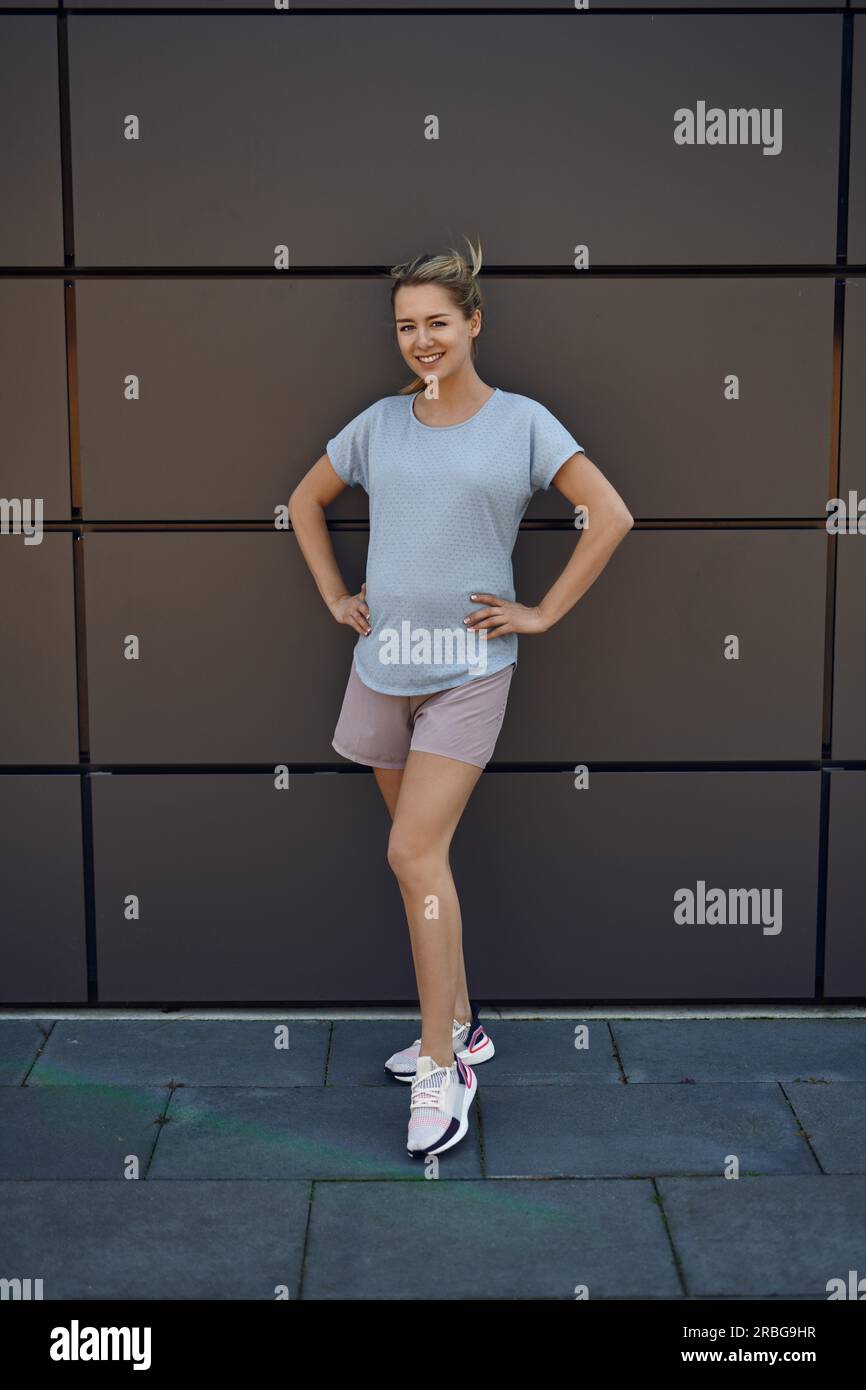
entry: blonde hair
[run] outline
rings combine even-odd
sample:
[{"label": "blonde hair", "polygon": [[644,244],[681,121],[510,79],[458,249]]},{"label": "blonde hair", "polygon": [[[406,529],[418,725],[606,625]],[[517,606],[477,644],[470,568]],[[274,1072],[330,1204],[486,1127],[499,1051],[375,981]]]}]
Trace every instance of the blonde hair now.
[{"label": "blonde hair", "polygon": [[[449,254],[424,253],[405,263],[391,268],[390,275],[392,279],[391,298],[392,312],[394,308],[396,293],[402,287],[432,283],[442,285],[451,296],[456,306],[468,321],[477,309],[483,309],[482,294],[476,277],[482,265],[480,241],[477,248],[465,237],[471,253],[471,261],[452,247]],[[417,375],[410,384],[401,388],[399,394],[410,394],[426,387],[425,379]],[[471,354],[474,363],[477,353],[477,336],[471,339]]]}]

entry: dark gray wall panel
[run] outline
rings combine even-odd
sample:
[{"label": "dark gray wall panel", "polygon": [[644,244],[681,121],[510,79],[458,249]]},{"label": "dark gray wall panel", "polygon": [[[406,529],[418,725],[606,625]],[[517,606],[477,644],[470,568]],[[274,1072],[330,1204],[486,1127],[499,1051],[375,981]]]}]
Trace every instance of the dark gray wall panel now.
[{"label": "dark gray wall panel", "polygon": [[0,218],[0,264],[14,266],[63,265],[63,248],[58,88],[57,21],[52,15],[6,15],[0,17],[0,127],[5,135],[0,148],[0,186],[3,214]]},{"label": "dark gray wall panel", "polygon": [[[836,611],[834,658],[834,691],[832,745],[834,758],[866,758],[866,570],[866,537],[859,533],[838,535],[837,543]],[[846,283],[843,371],[841,458],[839,496],[847,502],[849,491],[855,492],[860,502],[866,497],[866,401],[862,384],[866,376],[866,281],[850,278]]]},{"label": "dark gray wall panel", "polygon": [[863,881],[863,865],[866,860],[866,772],[834,769],[830,776],[827,912],[825,955],[825,994],[830,997],[866,996],[866,898]]},{"label": "dark gray wall panel", "polygon": [[841,430],[840,496],[846,500],[849,490],[856,491],[860,500],[866,499],[866,391],[863,386],[866,381],[866,281],[849,277],[845,283],[844,336]]},{"label": "dark gray wall panel", "polygon": [[[92,0],[66,0],[64,9],[143,9],[218,10],[223,9],[252,10],[265,8],[264,0]],[[575,0],[466,0],[463,4],[449,0],[448,9],[467,12],[491,10],[531,10],[536,7],[545,11],[551,10],[574,11]],[[305,0],[304,9],[324,12],[373,9],[386,11],[411,8],[405,0],[344,0]],[[834,0],[766,0],[765,9],[832,8]],[[750,8],[746,0],[692,0],[689,9],[732,9]],[[646,8],[642,0],[593,0],[592,10]],[[412,9],[433,13],[442,8],[442,0],[413,0]],[[653,8],[657,10],[678,9],[683,7],[683,0],[663,0]],[[0,9],[6,7],[5,0],[0,0]],[[50,0],[38,0],[47,5]],[[291,0],[283,0],[287,6]]]},{"label": "dark gray wall panel", "polygon": [[[835,259],[843,14],[735,14],[736,2],[690,6],[728,13],[644,14],[574,14],[438,13],[404,14],[278,13],[260,3],[190,0],[190,14],[135,14],[175,0],[105,0],[114,14],[69,14],[71,267],[110,273],[76,280],[72,420],[80,420],[84,522],[155,522],[162,532],[45,533],[39,546],[0,535],[6,662],[2,701],[0,1005],[87,1001],[81,805],[72,550],[86,556],[79,635],[87,640],[88,757],[124,771],[92,776],[101,1003],[409,1001],[416,991],[403,903],[386,861],[389,820],[373,777],[330,747],[357,637],[331,619],[291,533],[227,528],[269,519],[346,420],[408,380],[392,331],[387,267],[419,251],[482,237],[486,309],[477,367],[484,381],[540,399],[568,426],[642,521],[780,521],[781,528],[635,529],[585,596],[547,635],[526,637],[494,763],[476,789],[452,846],[473,995],[523,1000],[809,999],[815,984],[820,773],[693,771],[689,762],[820,758],[827,533],[785,524],[824,515],[833,421],[834,282],[788,271]],[[58,12],[35,0],[32,15],[0,14],[3,131],[0,314],[0,497],[42,497],[47,522],[71,521],[63,277],[26,278],[64,267],[59,117],[64,95]],[[832,771],[827,891],[827,997],[866,997],[861,898],[866,772]],[[832,757],[866,760],[866,562],[862,536],[838,538]],[[866,494],[866,281],[848,281],[842,350],[841,493]],[[674,109],[701,102],[784,111],[783,153],[674,144]],[[785,927],[675,925],[673,893],[697,885],[783,890]],[[855,24],[847,260],[866,262],[866,64],[861,14]],[[514,559],[518,599],[538,603],[570,557],[578,533],[554,527],[519,534]],[[347,585],[356,591],[365,573],[367,496],[351,488],[328,514],[360,525],[331,535]],[[594,277],[570,270],[574,246],[587,243],[591,266],[673,267],[689,274]],[[543,765],[621,763],[577,792],[571,772],[500,771],[525,760]],[[567,523],[572,508],[554,488],[533,498],[529,519]],[[278,804],[271,766],[339,768],[339,774],[298,771]],[[273,274],[275,244],[316,278]],[[455,52],[484,54],[484,89],[457,64]],[[733,631],[744,643],[739,663],[723,660],[723,637]],[[682,773],[632,770],[657,759],[688,765]],[[731,266],[735,279],[694,274],[705,262]],[[142,117],[141,140],[122,139],[127,113]],[[127,374],[141,376],[141,401],[122,399]],[[141,661],[124,661],[124,637],[141,636]],[[126,921],[124,898],[141,894],[142,920]],[[515,0],[477,0],[476,10],[527,8]],[[424,140],[424,115],[441,117],[440,141]],[[741,400],[723,399],[727,374],[740,377]]]},{"label": "dark gray wall panel", "polygon": [[0,417],[0,495],[7,498],[41,498],[45,521],[70,518],[69,450],[63,281],[0,279],[0,380],[3,384]]},{"label": "dark gray wall panel", "polygon": [[[721,530],[707,531],[631,531],[602,574],[566,616],[544,634],[519,637],[519,662],[495,756],[501,761],[812,759],[820,756],[826,535],[823,531]],[[521,532],[513,557],[517,600],[532,606],[540,601],[569,560],[576,534]],[[723,638],[733,633],[741,638],[740,660],[723,659]]]},{"label": "dark gray wall panel", "polygon": [[[811,995],[814,979],[819,777],[813,773],[592,774],[590,791],[576,791],[569,774],[488,774],[481,778],[455,838],[451,861],[461,894],[468,969],[479,996],[526,999],[794,997]],[[101,1002],[411,998],[408,938],[396,885],[385,861],[388,817],[371,776],[295,774],[288,791],[275,791],[270,774],[94,778],[99,980]],[[760,923],[676,925],[673,893],[700,880],[712,887],[782,889],[782,931],[768,935]],[[140,898],[140,921],[124,920],[124,901],[131,892]]]},{"label": "dark gray wall panel", "polygon": [[[866,18],[861,14],[854,18],[853,78],[852,89],[848,227],[848,261],[852,264],[866,263],[866,54],[863,49],[866,38]],[[855,7],[863,10],[863,4]]]},{"label": "dark gray wall panel", "polygon": [[[833,284],[810,279],[744,280],[514,279],[493,276],[484,281],[485,320],[477,366],[483,380],[544,402],[568,427],[640,518],[824,516],[826,503],[832,380]],[[396,394],[411,378],[396,347],[387,281],[315,278],[277,283],[254,280],[81,281],[77,291],[84,510],[86,518],[171,520],[269,518],[345,422],[381,396]],[[556,488],[535,494],[526,516],[566,518],[573,510]],[[328,513],[334,519],[367,516],[367,495],[357,487],[343,492]],[[365,343],[358,367],[342,379],[332,371],[336,344]],[[140,400],[124,399],[127,373],[139,377]],[[728,374],[739,376],[740,400],[723,398]]]},{"label": "dark gray wall panel", "polygon": [[[390,820],[372,775],[292,774],[288,790],[277,790],[271,774],[105,776],[94,780],[94,828],[99,992],[102,1003],[199,1000],[294,1001],[406,1000],[414,991],[409,938],[398,887],[386,859]],[[140,898],[140,920],[125,920],[125,899],[132,893]]]},{"label": "dark gray wall panel", "polygon": [[[589,790],[575,790],[571,773],[489,773],[480,779],[452,843],[451,863],[461,900],[466,966],[473,989],[480,998],[571,1000],[781,999],[811,996],[814,991],[820,775],[812,772],[591,773]],[[767,935],[757,923],[677,925],[674,920],[675,894],[681,887],[696,891],[699,879],[710,889],[766,888],[782,890],[782,931]]]},{"label": "dark gray wall panel", "polygon": [[3,925],[0,934],[0,1004],[77,1004],[87,1000],[80,778],[76,776],[4,773],[0,778],[0,897]]},{"label": "dark gray wall panel", "polygon": [[[77,288],[81,440],[85,517],[93,519],[270,519],[342,426],[381,395],[395,394],[412,379],[395,345],[388,284],[369,280],[315,278],[299,280],[182,280],[80,281]],[[358,488],[345,490],[328,511],[331,518],[366,516],[367,495]],[[340,371],[347,344],[365,343],[350,372]],[[124,399],[128,375],[139,377],[139,400]]]},{"label": "dark gray wall panel", "polygon": [[[357,633],[332,619],[307,569],[293,535],[273,533],[93,533],[86,537],[87,640],[92,760],[99,762],[193,762],[276,761],[345,763],[329,743],[339,715]],[[351,592],[360,590],[368,537],[362,532],[334,534],[335,554]],[[131,633],[141,638],[140,660],[124,659],[123,639]]]},{"label": "dark gray wall panel", "polygon": [[[208,25],[205,44],[199,16],[70,16],[68,27],[78,264],[273,266],[274,246],[288,245],[292,266],[383,265],[469,230],[481,232],[489,264],[571,265],[575,245],[588,245],[592,264],[795,263],[833,259],[835,240],[841,16],[828,14],[676,15],[547,15],[319,15],[220,16]],[[709,92],[723,109],[783,110],[782,152],[765,156],[762,143],[677,146],[674,113],[683,103],[693,109]],[[455,66],[454,52],[484,53],[484,100],[471,65]],[[121,139],[121,121],[132,112],[143,122],[139,141]],[[439,141],[424,139],[424,117],[432,111],[442,122]],[[404,70],[411,53],[412,82],[395,88],[394,74]]]},{"label": "dark gray wall panel", "polygon": [[[488,302],[479,372],[485,380],[542,401],[562,420],[621,494],[634,516],[643,519],[823,517],[825,513],[830,444],[833,320],[833,283],[794,277],[769,280],[693,278],[562,280],[493,278],[482,285]],[[572,515],[571,504],[553,487],[535,493],[526,515],[529,519]],[[730,375],[739,377],[739,401],[725,399],[725,382]]]},{"label": "dark gray wall panel", "polygon": [[[543,636],[520,638],[520,664],[496,752],[497,760],[801,759],[819,757],[826,534],[817,532],[631,532],[600,579],[568,614]],[[330,745],[345,686],[355,636],[335,623],[325,608],[292,539],[274,534],[94,534],[87,537],[87,621],[92,757],[97,761],[217,762],[282,759],[343,764]],[[519,601],[538,603],[567,562],[576,534],[522,533],[515,551],[515,579]],[[333,533],[338,562],[352,593],[360,587],[366,550],[365,533]],[[722,660],[722,640],[731,631],[739,635],[743,647],[740,662]],[[141,660],[125,661],[121,645],[126,634],[140,635]]]},{"label": "dark gray wall panel", "polygon": [[9,764],[77,763],[79,757],[71,535],[45,532],[39,544],[25,544],[24,535],[0,534],[0,591],[3,595],[3,617],[2,626],[4,670],[0,688],[0,761]]},{"label": "dark gray wall panel", "polygon": [[866,758],[866,536],[856,534],[839,534],[837,541],[836,609],[833,679],[834,683],[832,749],[834,758]]}]

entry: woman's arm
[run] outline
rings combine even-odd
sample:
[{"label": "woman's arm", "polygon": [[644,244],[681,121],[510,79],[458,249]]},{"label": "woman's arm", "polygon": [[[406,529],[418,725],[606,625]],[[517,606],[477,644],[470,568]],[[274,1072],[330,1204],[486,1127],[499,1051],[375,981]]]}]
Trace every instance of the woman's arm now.
[{"label": "woman's arm", "polygon": [[543,633],[569,611],[602,571],[614,550],[635,523],[623,500],[585,453],[579,452],[571,456],[561,467],[552,482],[575,507],[585,508],[588,521],[564,570],[537,607],[528,607],[515,601],[506,601],[495,595],[481,592],[470,595],[470,599],[488,605],[469,614],[463,619],[468,630],[486,631],[488,640],[511,633]]},{"label": "woman's arm", "polygon": [[347,486],[334,470],[325,453],[315,463],[291,494],[288,505],[289,517],[302,553],[324,602],[337,621],[351,626],[364,635],[370,633],[369,613],[364,596],[365,584],[358,595],[350,595],[337,564],[325,517],[325,509]]},{"label": "woman's arm", "polygon": [[634,524],[634,520],[622,498],[584,452],[574,455],[565,462],[553,479],[553,485],[577,508],[585,508],[587,518],[584,530],[565,568],[537,607],[542,621],[541,631],[546,630],[567,613],[588,589],[605,567],[611,555]]}]

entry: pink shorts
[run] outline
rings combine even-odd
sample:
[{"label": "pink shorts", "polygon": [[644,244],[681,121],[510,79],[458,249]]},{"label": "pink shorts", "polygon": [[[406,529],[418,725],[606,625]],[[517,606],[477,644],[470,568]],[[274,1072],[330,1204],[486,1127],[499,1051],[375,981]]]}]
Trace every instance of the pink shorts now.
[{"label": "pink shorts", "polygon": [[388,694],[373,690],[359,678],[353,659],[343,703],[331,744],[339,754],[353,761],[388,769],[402,769],[410,749],[434,753],[484,767],[491,757],[503,721],[515,663],[484,677],[474,677],[462,684],[432,694],[411,696]]}]

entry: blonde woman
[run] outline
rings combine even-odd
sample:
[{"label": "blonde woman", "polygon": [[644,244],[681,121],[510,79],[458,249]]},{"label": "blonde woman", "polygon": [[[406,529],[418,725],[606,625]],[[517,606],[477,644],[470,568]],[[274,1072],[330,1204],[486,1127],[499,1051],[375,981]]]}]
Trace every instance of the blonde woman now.
[{"label": "blonde woman", "polygon": [[[387,856],[405,905],[422,1017],[421,1037],[384,1064],[390,1077],[411,1084],[407,1152],[415,1157],[444,1152],[464,1137],[477,1087],[474,1067],[493,1056],[494,1047],[468,995],[459,902],[449,863],[449,845],[473,789],[495,748],[517,662],[517,634],[540,635],[566,614],[595,580],[634,521],[623,501],[566,428],[539,401],[484,383],[475,368],[483,305],[478,280],[481,250],[470,243],[471,265],[461,254],[424,255],[391,270],[391,299],[396,343],[413,380],[398,393],[376,401],[340,429],[291,495],[289,516],[303,554],[332,618],[358,633],[333,745],[345,758],[371,766],[392,820]],[[534,491],[552,484],[575,506],[585,506],[591,521],[564,570],[540,603],[528,606],[516,600],[510,561],[520,522]],[[349,594],[335,560],[324,511],[346,486],[362,485],[371,501],[366,579],[358,594]]]}]

